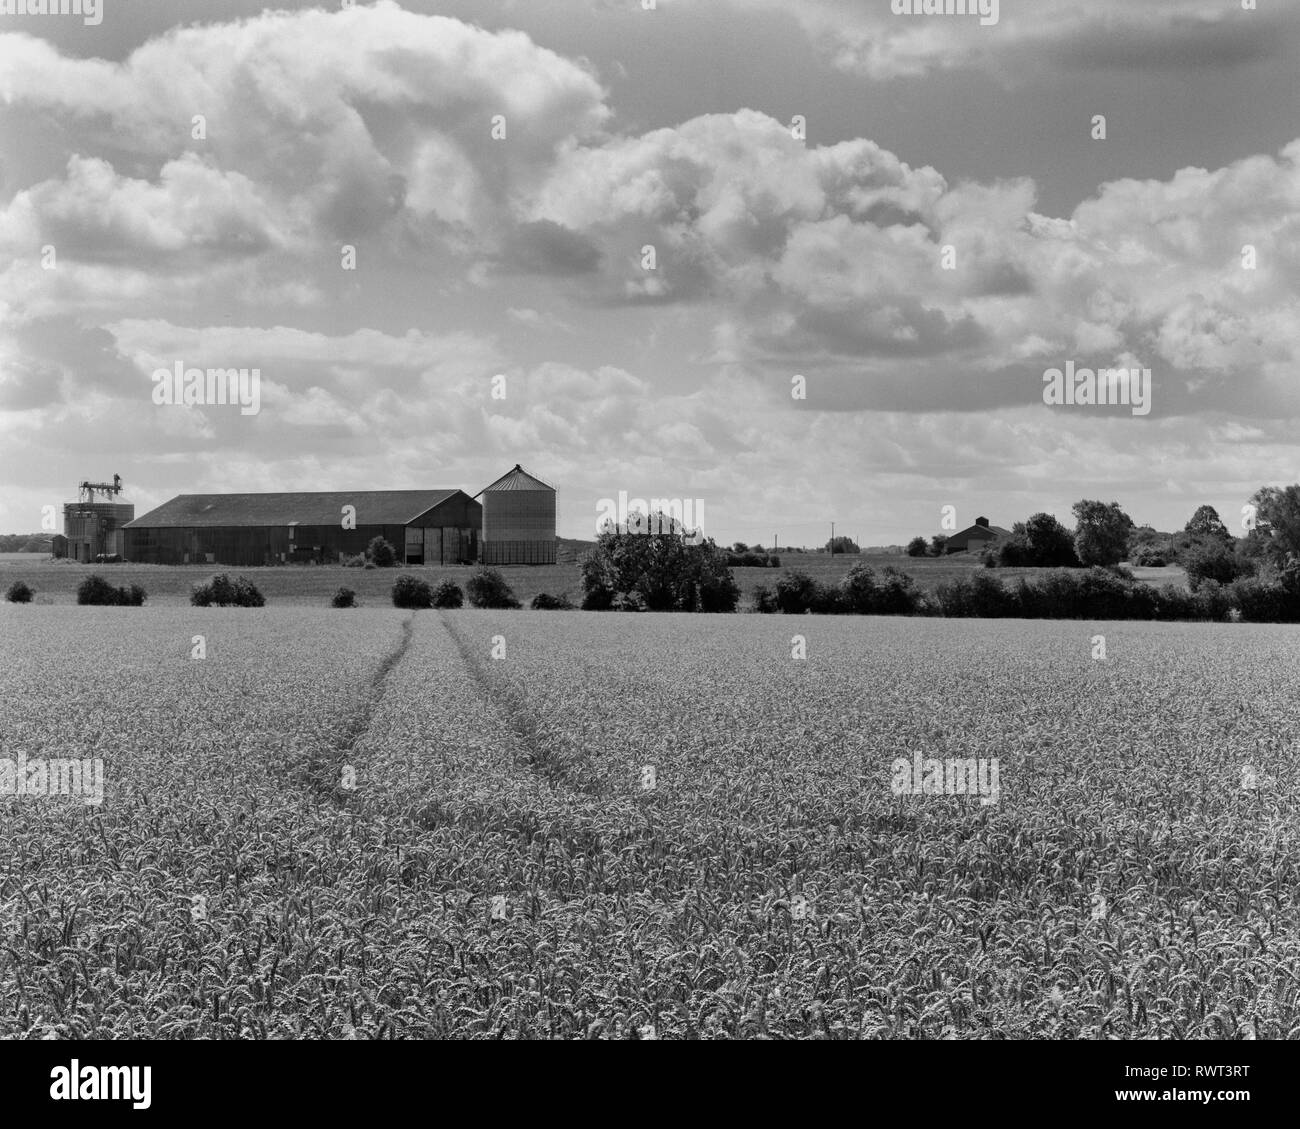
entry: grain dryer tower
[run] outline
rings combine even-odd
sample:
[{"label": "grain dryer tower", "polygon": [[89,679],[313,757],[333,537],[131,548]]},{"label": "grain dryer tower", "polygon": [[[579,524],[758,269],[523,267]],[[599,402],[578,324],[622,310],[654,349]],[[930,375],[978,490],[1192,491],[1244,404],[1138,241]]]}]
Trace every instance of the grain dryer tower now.
[{"label": "grain dryer tower", "polygon": [[554,564],[556,560],[556,490],[516,465],[513,469],[480,492],[483,511],[481,545],[482,563],[488,565],[533,564]]},{"label": "grain dryer tower", "polygon": [[[84,480],[79,486],[79,502],[64,504],[64,532],[67,547],[61,546],[69,558],[84,562],[93,562],[100,556],[121,556],[123,552],[123,526],[134,518],[134,504],[108,500],[120,496],[122,489],[121,477],[115,474],[112,483],[92,483]],[[102,495],[103,501],[95,501],[96,494]]]}]

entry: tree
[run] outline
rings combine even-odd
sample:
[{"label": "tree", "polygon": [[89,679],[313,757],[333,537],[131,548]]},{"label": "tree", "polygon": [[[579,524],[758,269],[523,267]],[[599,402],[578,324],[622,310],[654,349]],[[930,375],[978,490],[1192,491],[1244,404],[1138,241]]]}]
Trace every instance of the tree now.
[{"label": "tree", "polygon": [[1264,487],[1251,498],[1251,504],[1255,507],[1256,527],[1260,535],[1265,556],[1278,566],[1284,566],[1288,560],[1300,560],[1300,485],[1292,485],[1285,488]]},{"label": "tree", "polygon": [[1123,559],[1127,551],[1129,533],[1135,528],[1132,519],[1122,511],[1117,502],[1106,503],[1082,499],[1071,508],[1077,523],[1074,541],[1078,558],[1085,566],[1117,564]]},{"label": "tree", "polygon": [[929,551],[929,555],[933,557],[938,557],[944,555],[947,539],[944,535],[936,535],[932,537]]},{"label": "tree", "polygon": [[1074,567],[1079,563],[1072,534],[1052,515],[1042,511],[1033,515],[1025,522],[1018,522],[1012,527],[1012,538],[1001,544],[998,551],[999,561],[1003,566],[1054,567]]},{"label": "tree", "polygon": [[581,567],[585,610],[606,610],[620,598],[634,598],[649,611],[734,611],[740,593],[727,563],[727,553],[709,539],[694,545],[693,538],[677,533],[649,534],[626,534],[611,530],[600,533],[595,547],[584,557]]},{"label": "tree", "polygon": [[849,537],[841,535],[835,537],[826,544],[827,551],[834,554],[860,554],[860,547]]},{"label": "tree", "polygon": [[907,545],[906,552],[909,557],[922,557],[926,555],[927,545],[925,538],[921,536],[916,536]]},{"label": "tree", "polygon": [[1202,537],[1213,537],[1226,541],[1230,540],[1232,536],[1220,518],[1216,510],[1211,505],[1201,505],[1195,512],[1185,527],[1185,532]]}]

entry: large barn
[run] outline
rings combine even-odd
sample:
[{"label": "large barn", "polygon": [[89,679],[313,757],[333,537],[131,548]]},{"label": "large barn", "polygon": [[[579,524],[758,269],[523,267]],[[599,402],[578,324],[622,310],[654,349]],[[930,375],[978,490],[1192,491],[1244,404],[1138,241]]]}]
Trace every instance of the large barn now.
[{"label": "large barn", "polygon": [[480,492],[483,507],[482,560],[485,565],[554,564],[557,558],[556,522],[557,496],[555,488],[535,477],[516,464],[514,468]]},{"label": "large barn", "polygon": [[423,490],[305,492],[181,495],[124,525],[124,557],[131,562],[171,564],[208,563],[249,566],[312,562],[336,564],[346,556],[362,553],[373,538],[382,535],[408,564],[468,564],[477,560],[484,507],[459,489]]}]

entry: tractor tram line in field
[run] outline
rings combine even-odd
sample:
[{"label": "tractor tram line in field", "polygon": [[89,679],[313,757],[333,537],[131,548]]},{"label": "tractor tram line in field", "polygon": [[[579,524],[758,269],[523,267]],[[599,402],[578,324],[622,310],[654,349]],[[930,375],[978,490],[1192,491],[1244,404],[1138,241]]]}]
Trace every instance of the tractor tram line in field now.
[{"label": "tractor tram line in field", "polygon": [[344,721],[336,738],[326,745],[318,747],[311,752],[303,768],[306,783],[321,795],[341,804],[355,787],[355,770],[349,761],[360,740],[370,728],[372,719],[392,674],[409,650],[413,633],[413,617],[409,616],[401,623],[401,637],[396,647],[383,658],[372,677],[359,705]]},{"label": "tractor tram line in field", "polygon": [[[554,786],[592,796],[600,795],[599,783],[590,778],[585,778],[571,757],[567,759],[558,747],[543,734],[537,717],[531,713],[520,692],[504,678],[494,678],[487,665],[473,650],[465,634],[459,630],[449,614],[444,612],[439,614],[439,621],[453,644],[476,688],[501,716],[503,723],[524,748],[527,763],[534,772]],[[506,636],[495,635],[492,642],[493,649],[507,646]]]}]

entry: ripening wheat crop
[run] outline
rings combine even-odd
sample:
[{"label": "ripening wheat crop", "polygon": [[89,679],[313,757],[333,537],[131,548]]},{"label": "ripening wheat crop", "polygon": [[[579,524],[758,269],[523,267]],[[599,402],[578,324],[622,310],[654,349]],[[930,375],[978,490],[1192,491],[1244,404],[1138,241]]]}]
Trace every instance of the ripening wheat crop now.
[{"label": "ripening wheat crop", "polygon": [[[1300,739],[1296,730],[1300,635],[1288,627],[453,611],[352,615],[310,610],[0,609],[0,754],[103,756],[109,785],[99,807],[48,798],[0,797],[0,931],[0,1036],[331,1037],[1283,1038],[1300,1036]],[[896,761],[997,758],[998,795],[895,794]],[[206,636],[206,658],[191,658],[196,635]]]}]

